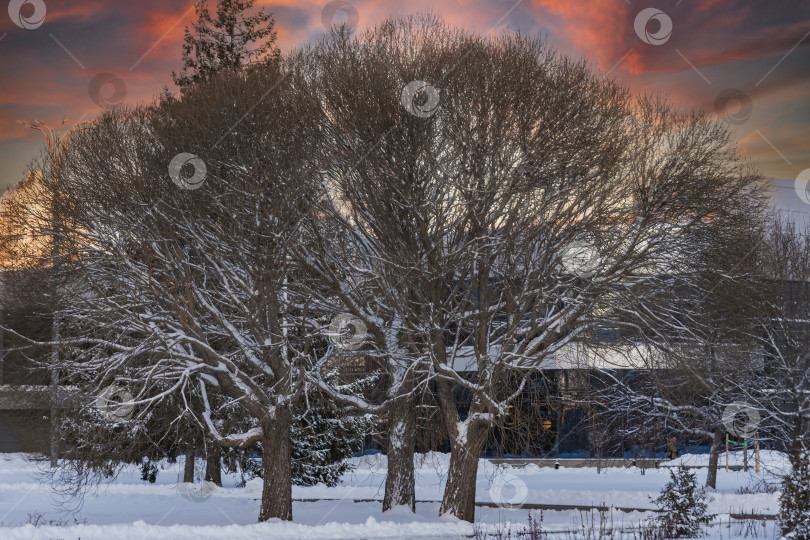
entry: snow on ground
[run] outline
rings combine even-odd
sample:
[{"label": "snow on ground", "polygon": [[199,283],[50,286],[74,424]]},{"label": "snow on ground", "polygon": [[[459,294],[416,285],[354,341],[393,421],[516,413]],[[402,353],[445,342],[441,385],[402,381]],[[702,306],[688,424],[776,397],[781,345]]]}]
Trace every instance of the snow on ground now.
[{"label": "snow on ground", "polygon": [[[21,454],[0,454],[0,539],[125,540],[303,538],[466,538],[474,534],[473,524],[437,516],[449,458],[447,454],[431,453],[417,456],[416,514],[401,508],[382,514],[381,509],[386,461],[383,454],[354,459],[356,469],[344,476],[339,486],[294,487],[293,523],[278,522],[256,523],[262,482],[257,478],[238,488],[239,474],[223,475],[224,487],[205,492],[182,493],[184,485],[177,483],[183,468],[182,457],[177,464],[162,463],[156,484],[141,481],[139,471],[133,467],[112,482],[87,495],[80,509],[72,511],[61,505],[50,485],[41,481],[41,464],[26,461]],[[559,505],[602,505],[619,508],[652,509],[650,501],[669,479],[669,469],[648,469],[643,476],[638,468],[606,468],[598,475],[595,468],[553,468],[497,466],[482,459],[477,476],[477,501]],[[718,470],[718,488],[709,509],[727,522],[729,512],[778,513],[778,493],[757,492],[767,485],[777,485],[783,456],[762,452],[763,468],[762,473]],[[479,507],[476,511],[477,528],[493,533],[509,527],[513,532],[527,525],[529,511],[537,518],[539,510]],[[543,510],[543,528],[553,531],[571,530],[582,520],[599,522],[598,511],[590,514],[574,510]],[[651,512],[612,510],[608,517],[614,526],[626,528],[651,516]],[[732,538],[746,534],[742,525],[729,527],[714,527],[711,537]],[[700,456],[683,456],[678,462],[699,464]],[[705,482],[706,469],[696,469],[699,482]]]}]

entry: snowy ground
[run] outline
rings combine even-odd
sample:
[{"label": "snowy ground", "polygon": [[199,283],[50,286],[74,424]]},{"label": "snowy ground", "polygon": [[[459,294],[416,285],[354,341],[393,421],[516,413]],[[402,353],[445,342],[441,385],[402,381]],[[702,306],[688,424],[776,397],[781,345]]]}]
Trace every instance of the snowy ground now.
[{"label": "snowy ground", "polygon": [[[417,455],[417,501],[416,515],[401,509],[381,514],[381,503],[385,474],[385,456],[356,458],[357,469],[345,475],[339,487],[318,486],[293,488],[295,523],[256,523],[262,482],[257,479],[238,489],[239,474],[225,476],[224,487],[208,493],[177,483],[183,464],[164,464],[154,485],[142,481],[134,468],[94,494],[88,495],[79,511],[69,512],[61,507],[50,485],[41,482],[37,472],[40,466],[14,454],[0,454],[0,539],[137,540],[331,538],[465,538],[483,530],[491,535],[509,529],[514,533],[526,525],[529,513],[539,518],[539,509],[477,507],[475,525],[437,516],[447,468],[447,454]],[[670,477],[666,468],[648,470],[611,468],[599,473],[593,468],[498,467],[482,459],[477,480],[477,501],[535,505],[604,505],[609,507],[651,509],[650,497],[655,496]],[[714,538],[752,537],[754,526],[758,537],[774,538],[773,523],[728,524],[728,513],[777,514],[778,492],[764,493],[766,485],[776,485],[784,464],[780,456],[764,452],[762,472],[724,472],[722,465],[709,511],[719,514],[710,536]],[[550,531],[567,531],[581,527],[581,521],[600,523],[599,512],[585,513],[575,510],[543,510],[543,529]],[[628,528],[653,514],[639,511],[626,512],[614,509],[605,516],[614,527]],[[698,465],[700,456],[687,456],[678,460]],[[698,481],[705,482],[706,469],[697,469]],[[569,533],[551,537],[572,538]]]}]

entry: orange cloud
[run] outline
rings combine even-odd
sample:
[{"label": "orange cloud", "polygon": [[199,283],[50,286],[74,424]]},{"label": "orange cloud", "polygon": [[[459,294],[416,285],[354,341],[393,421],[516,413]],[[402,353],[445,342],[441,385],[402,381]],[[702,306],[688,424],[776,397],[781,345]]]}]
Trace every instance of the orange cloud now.
[{"label": "orange cloud", "polygon": [[[504,30],[547,35],[550,44],[568,53],[582,56],[635,90],[662,93],[679,104],[712,110],[716,94],[727,87],[739,88],[753,99],[753,115],[739,136],[760,155],[774,154],[754,130],[766,130],[770,141],[785,152],[791,164],[772,156],[762,158],[769,170],[783,175],[794,167],[810,167],[808,159],[810,108],[805,96],[810,75],[806,70],[810,40],[810,2],[767,3],[714,0],[644,4],[619,0],[509,0],[410,0],[348,0],[357,11],[362,29],[388,17],[432,10],[450,22],[479,32]],[[88,95],[88,83],[99,72],[112,72],[125,81],[128,102],[141,102],[160,92],[164,86],[172,87],[170,71],[179,69],[183,30],[193,19],[192,0],[141,0],[137,3],[108,0],[47,1],[48,11],[44,26],[31,32],[16,27],[5,14],[0,19],[0,63],[0,181],[19,177],[25,164],[35,152],[37,139],[15,120],[40,118],[49,122],[95,115],[100,110]],[[259,0],[258,5],[275,12],[279,45],[283,50],[311,41],[326,32],[321,19],[326,0]],[[641,8],[657,6],[672,19],[673,33],[665,44],[656,46],[645,43],[635,34],[634,19]],[[58,39],[85,68],[81,68],[54,40]],[[778,61],[793,48],[793,52],[774,69]],[[22,150],[28,144],[29,156]],[[772,73],[758,83],[770,69]]]}]

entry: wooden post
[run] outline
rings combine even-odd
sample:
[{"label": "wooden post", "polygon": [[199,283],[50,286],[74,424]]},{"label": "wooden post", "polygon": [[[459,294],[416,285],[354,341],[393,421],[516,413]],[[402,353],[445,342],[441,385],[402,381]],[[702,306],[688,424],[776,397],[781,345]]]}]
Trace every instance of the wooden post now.
[{"label": "wooden post", "polygon": [[744,463],[743,467],[745,472],[748,472],[748,441],[746,438],[743,444],[744,452]]},{"label": "wooden post", "polygon": [[729,438],[727,433],[726,435],[726,460],[725,469],[727,473],[729,470]]},{"label": "wooden post", "polygon": [[195,449],[193,445],[189,445],[186,449],[185,454],[184,473],[183,482],[190,483],[194,483],[195,455]]},{"label": "wooden post", "polygon": [[758,474],[760,471],[760,459],[759,446],[759,442],[757,439],[755,442],[755,470]]}]

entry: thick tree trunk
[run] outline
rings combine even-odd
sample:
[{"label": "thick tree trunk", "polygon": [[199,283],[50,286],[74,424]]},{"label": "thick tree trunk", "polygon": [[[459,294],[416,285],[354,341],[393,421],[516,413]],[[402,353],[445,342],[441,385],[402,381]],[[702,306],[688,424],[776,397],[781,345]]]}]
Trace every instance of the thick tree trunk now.
[{"label": "thick tree trunk", "polygon": [[415,513],[414,445],[415,441],[416,420],[415,405],[413,397],[409,395],[393,404],[388,413],[388,434],[387,473],[383,505],[383,511],[389,510],[396,506],[408,506]]},{"label": "thick tree trunk", "polygon": [[722,432],[719,428],[715,428],[712,444],[710,451],[710,456],[709,465],[706,483],[706,486],[716,490],[716,485],[718,465],[720,449],[723,441]]},{"label": "thick tree trunk", "polygon": [[259,523],[272,518],[277,518],[288,521],[292,520],[292,496],[291,492],[292,478],[290,455],[290,443],[291,413],[288,408],[279,407],[273,417],[266,417],[262,422],[263,436],[262,440],[263,452],[263,490],[259,518]]},{"label": "thick tree trunk", "polygon": [[194,483],[195,456],[195,450],[193,446],[189,446],[186,450],[185,454],[184,477],[183,481],[187,483]]},{"label": "thick tree trunk", "polygon": [[206,464],[205,480],[213,483],[222,488],[221,469],[221,450],[216,444],[210,444],[207,449]]},{"label": "thick tree trunk", "polygon": [[489,429],[489,425],[473,424],[467,428],[466,438],[463,434],[455,440],[451,440],[451,455],[447,480],[440,509],[440,515],[450,514],[462,520],[473,522],[475,513],[476,481],[479,459],[484,446]]}]

